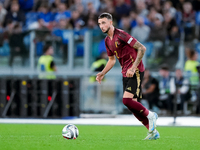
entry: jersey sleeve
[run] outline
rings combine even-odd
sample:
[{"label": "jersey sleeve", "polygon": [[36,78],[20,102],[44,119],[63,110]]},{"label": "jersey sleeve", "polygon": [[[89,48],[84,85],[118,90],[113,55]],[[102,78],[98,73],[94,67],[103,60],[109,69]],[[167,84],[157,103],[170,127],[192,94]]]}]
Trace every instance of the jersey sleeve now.
[{"label": "jersey sleeve", "polygon": [[137,39],[136,39],[129,34],[124,31],[121,31],[119,35],[119,39],[125,42],[126,43],[131,47],[135,46],[134,45],[137,41]]},{"label": "jersey sleeve", "polygon": [[113,56],[114,55],[112,51],[111,51],[107,45],[107,43],[105,39],[105,44],[108,57],[109,56]]}]

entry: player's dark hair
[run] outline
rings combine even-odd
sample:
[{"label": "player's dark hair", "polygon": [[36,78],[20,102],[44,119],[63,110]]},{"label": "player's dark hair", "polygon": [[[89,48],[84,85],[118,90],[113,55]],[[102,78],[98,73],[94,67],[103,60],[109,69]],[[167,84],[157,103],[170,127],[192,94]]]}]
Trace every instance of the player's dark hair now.
[{"label": "player's dark hair", "polygon": [[46,53],[47,51],[52,45],[48,44],[46,44],[43,48],[43,53]]},{"label": "player's dark hair", "polygon": [[103,12],[105,13],[100,14],[98,18],[99,19],[106,18],[110,20],[114,20],[112,18],[112,15],[109,13]]}]

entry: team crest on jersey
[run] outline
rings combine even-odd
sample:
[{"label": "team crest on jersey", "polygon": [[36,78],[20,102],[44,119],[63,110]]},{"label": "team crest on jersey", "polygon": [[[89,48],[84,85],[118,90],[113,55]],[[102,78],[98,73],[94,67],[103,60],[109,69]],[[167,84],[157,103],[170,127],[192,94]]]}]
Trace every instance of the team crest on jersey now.
[{"label": "team crest on jersey", "polygon": [[115,45],[117,49],[120,44],[118,41],[117,41],[115,41]]}]

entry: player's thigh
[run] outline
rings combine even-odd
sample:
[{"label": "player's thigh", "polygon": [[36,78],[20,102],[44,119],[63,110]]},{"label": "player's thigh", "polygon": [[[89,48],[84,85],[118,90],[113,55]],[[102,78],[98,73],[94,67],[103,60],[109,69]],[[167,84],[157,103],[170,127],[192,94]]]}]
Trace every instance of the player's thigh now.
[{"label": "player's thigh", "polygon": [[123,98],[133,98],[134,96],[135,95],[129,92],[125,91],[123,95]]}]

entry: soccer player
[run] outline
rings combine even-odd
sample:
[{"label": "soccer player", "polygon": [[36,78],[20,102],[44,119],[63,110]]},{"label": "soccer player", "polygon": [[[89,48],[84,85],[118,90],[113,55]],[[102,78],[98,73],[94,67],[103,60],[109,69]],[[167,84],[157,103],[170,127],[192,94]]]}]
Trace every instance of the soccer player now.
[{"label": "soccer player", "polygon": [[100,84],[105,75],[114,65],[116,61],[116,57],[119,61],[122,69],[123,81],[123,87],[124,91],[123,96],[123,103],[134,115],[138,120],[142,122],[144,126],[148,129],[148,134],[145,140],[154,140],[160,138],[159,132],[156,129],[156,122],[158,115],[154,112],[152,112],[145,108],[141,103],[137,102],[137,99],[141,98],[141,84],[145,69],[142,60],[142,58],[146,50],[146,48],[141,43],[124,31],[116,28],[113,25],[112,19],[112,15],[108,13],[102,13],[98,18],[98,23],[101,30],[108,35],[105,39],[105,43],[108,56],[109,60],[103,70],[96,75],[96,79]]}]

